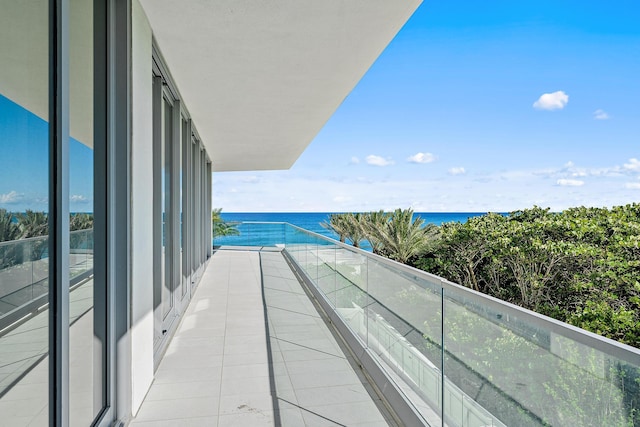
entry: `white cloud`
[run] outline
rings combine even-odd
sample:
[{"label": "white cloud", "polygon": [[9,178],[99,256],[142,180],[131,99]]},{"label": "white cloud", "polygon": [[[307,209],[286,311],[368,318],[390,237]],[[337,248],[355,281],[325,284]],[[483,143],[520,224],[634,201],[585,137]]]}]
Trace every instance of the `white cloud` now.
[{"label": "white cloud", "polygon": [[633,189],[640,190],[640,182],[631,182],[625,184],[625,188],[629,189]]},{"label": "white cloud", "polygon": [[449,174],[454,175],[462,175],[466,173],[466,171],[464,167],[453,167],[448,170]]},{"label": "white cloud", "polygon": [[625,163],[624,165],[624,169],[630,171],[636,172],[640,172],[640,161],[636,158],[631,158],[630,160],[629,158],[629,163]]},{"label": "white cloud", "polygon": [[584,181],[580,180],[570,179],[559,179],[556,181],[556,185],[561,186],[567,186],[578,187],[584,185]]},{"label": "white cloud", "polygon": [[435,161],[435,156],[431,153],[425,153],[419,152],[407,158],[407,161],[413,163],[425,164],[428,163]]},{"label": "white cloud", "polygon": [[567,162],[562,168],[551,168],[531,171],[533,175],[549,178],[573,178],[596,177],[619,177],[625,175],[634,175],[640,173],[640,160],[633,158],[623,166],[617,165],[607,167],[591,168],[578,167],[572,162]]},{"label": "white cloud", "polygon": [[599,120],[607,120],[611,117],[605,111],[601,109],[597,109],[593,114],[594,119]]},{"label": "white cloud", "polygon": [[566,105],[568,103],[569,97],[565,92],[561,91],[557,91],[552,93],[546,93],[540,96],[540,97],[533,105],[534,109],[547,110],[552,110],[563,109]]},{"label": "white cloud", "polygon": [[392,165],[395,163],[390,159],[386,159],[380,156],[374,155],[368,155],[365,159],[366,163],[370,165],[379,166],[383,167],[384,166]]},{"label": "white cloud", "polygon": [[73,195],[70,197],[70,201],[73,202],[85,202],[89,200],[85,197],[86,196],[81,195]]},{"label": "white cloud", "polygon": [[23,195],[18,193],[15,191],[10,191],[9,193],[1,194],[0,195],[0,203],[6,203],[6,204],[19,202],[18,201],[23,198]]},{"label": "white cloud", "polygon": [[360,159],[358,157],[352,156],[354,157],[351,157],[349,164],[358,164],[360,163]]}]

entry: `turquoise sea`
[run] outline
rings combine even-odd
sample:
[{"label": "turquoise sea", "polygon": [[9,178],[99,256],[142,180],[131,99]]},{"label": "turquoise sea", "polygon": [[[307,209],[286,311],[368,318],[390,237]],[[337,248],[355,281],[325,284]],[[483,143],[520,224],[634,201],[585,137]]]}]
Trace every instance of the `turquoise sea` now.
[{"label": "turquoise sea", "polygon": [[[231,222],[285,222],[328,237],[336,239],[337,235],[322,227],[321,223],[328,220],[329,213],[316,212],[312,213],[293,213],[289,212],[275,213],[231,213],[222,211],[221,216],[223,220]],[[415,215],[421,217],[428,223],[432,223],[438,225],[448,222],[466,222],[469,218],[483,215],[486,212],[463,213],[459,212],[441,213],[436,213],[429,212],[425,213],[415,213]],[[265,236],[252,236],[252,241],[257,242],[263,240],[265,245],[270,239],[269,234],[278,231],[265,226],[262,230]],[[227,244],[232,245],[237,238],[231,237],[225,237],[221,238],[215,238],[214,245],[223,245]],[[244,227],[240,226],[241,234]],[[369,249],[366,246],[362,249]]]}]

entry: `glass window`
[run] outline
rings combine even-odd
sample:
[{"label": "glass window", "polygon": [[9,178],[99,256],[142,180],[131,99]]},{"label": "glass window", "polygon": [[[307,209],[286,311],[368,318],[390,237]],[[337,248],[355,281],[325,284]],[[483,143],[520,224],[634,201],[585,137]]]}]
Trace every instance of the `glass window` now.
[{"label": "glass window", "polygon": [[49,55],[48,19],[49,13],[48,2],[42,0],[26,2],[16,1],[3,2],[0,19],[0,130],[0,409],[2,424],[44,426],[48,424],[49,377],[48,372],[48,312],[45,308],[48,301],[49,283],[48,222],[49,154],[48,101]]},{"label": "glass window", "polygon": [[180,244],[180,251],[179,264],[181,291],[182,298],[186,296],[189,290],[188,281],[188,276],[186,273],[186,252],[185,248],[186,230],[186,225],[184,216],[186,208],[187,196],[186,185],[187,181],[186,174],[186,161],[190,140],[190,136],[188,120],[184,118],[181,121],[181,139],[179,154],[179,165],[180,169],[179,174],[180,207],[179,218]]},{"label": "glass window", "polygon": [[69,37],[70,50],[69,67],[70,92],[69,117],[70,132],[69,145],[69,209],[70,213],[69,294],[69,421],[71,426],[89,426],[105,405],[103,374],[105,367],[105,348],[103,341],[106,334],[106,323],[103,317],[106,309],[106,294],[104,290],[104,283],[94,277],[94,234],[93,230],[94,216],[94,85],[93,0],[81,0],[70,2]]},{"label": "glass window", "polygon": [[162,311],[163,319],[169,315],[173,307],[173,302],[172,293],[173,289],[172,272],[172,256],[171,245],[173,237],[171,234],[171,198],[172,200],[171,187],[172,174],[171,171],[171,161],[173,122],[173,108],[170,101],[165,98],[163,99],[162,118],[163,127],[161,155],[162,211],[162,287]]}]

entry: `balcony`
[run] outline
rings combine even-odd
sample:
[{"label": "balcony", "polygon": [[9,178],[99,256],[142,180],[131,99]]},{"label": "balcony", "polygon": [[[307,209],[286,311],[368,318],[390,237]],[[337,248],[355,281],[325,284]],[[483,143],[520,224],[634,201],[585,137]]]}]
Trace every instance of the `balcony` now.
[{"label": "balcony", "polygon": [[640,393],[640,350],[613,341],[459,286],[443,279],[287,224],[261,223],[242,223],[240,236],[220,240],[222,248],[247,247],[277,247],[324,311],[357,358],[402,422],[408,424],[414,419],[423,424],[470,427],[491,426],[615,426],[640,425],[637,413]]},{"label": "balcony", "polygon": [[[155,374],[154,382],[130,426],[217,425],[349,426],[416,425],[470,427],[497,426],[640,426],[637,412],[640,393],[640,351],[478,293],[426,273],[284,223],[242,223],[240,236],[215,241],[219,244]],[[39,347],[36,338],[24,339],[26,333],[39,334],[38,319],[47,318],[45,308],[0,335],[1,357],[15,357],[14,364],[3,358],[1,412],[10,425],[29,425],[46,416],[46,396],[23,397],[30,384],[46,380],[46,343]],[[71,327],[71,353],[83,351],[83,335],[91,332],[83,295],[91,290],[89,240],[79,239],[72,254],[77,261],[78,281],[72,284],[71,307],[75,321]],[[33,251],[15,251],[23,262],[12,265],[34,272],[26,286],[36,290],[37,263],[43,259],[23,256]],[[76,399],[77,406],[71,408],[71,419],[85,409],[83,399]],[[91,392],[86,394],[90,408]]]}]

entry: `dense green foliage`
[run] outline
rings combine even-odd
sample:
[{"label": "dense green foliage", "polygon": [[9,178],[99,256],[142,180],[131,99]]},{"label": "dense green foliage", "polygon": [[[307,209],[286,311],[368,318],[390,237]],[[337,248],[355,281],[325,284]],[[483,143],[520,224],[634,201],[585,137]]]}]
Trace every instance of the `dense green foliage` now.
[{"label": "dense green foliage", "polygon": [[239,235],[240,233],[237,228],[237,224],[225,221],[221,217],[222,208],[217,208],[212,210],[211,216],[212,226],[212,230],[213,236],[230,236]]},{"label": "dense green foliage", "polygon": [[560,213],[537,207],[513,212],[506,216],[492,213],[470,219],[465,223],[452,222],[436,227],[414,218],[412,209],[384,212],[332,214],[323,226],[337,233],[342,241],[359,246],[362,240],[368,240],[375,253],[412,265],[473,289],[510,302],[618,341],[640,348],[640,203],[611,208],[572,208]]},{"label": "dense green foliage", "polygon": [[434,250],[414,261],[415,266],[444,277],[452,281],[635,347],[640,347],[640,203],[610,209],[600,208],[573,208],[557,214],[537,207],[511,213],[507,216],[490,214],[474,218],[465,223],[447,223],[440,226],[440,238]]}]

